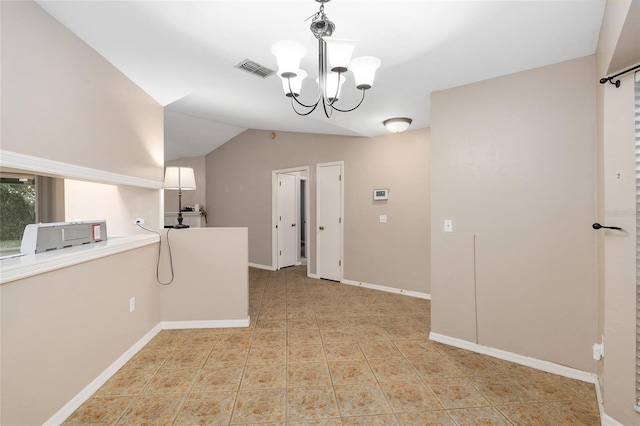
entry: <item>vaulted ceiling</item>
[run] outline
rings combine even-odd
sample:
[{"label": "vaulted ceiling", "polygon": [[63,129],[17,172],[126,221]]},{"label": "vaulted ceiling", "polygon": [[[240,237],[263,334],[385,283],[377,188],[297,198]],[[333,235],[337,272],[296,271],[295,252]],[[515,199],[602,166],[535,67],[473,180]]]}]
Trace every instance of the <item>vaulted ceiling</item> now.
[{"label": "vaulted ceiling", "polygon": [[[605,6],[604,0],[499,1],[357,0],[333,0],[325,4],[325,13],[336,26],[334,37],[359,40],[354,56],[376,56],[382,60],[373,88],[367,91],[363,106],[351,113],[335,113],[329,119],[319,110],[304,118],[294,114],[277,75],[261,78],[234,67],[247,58],[275,70],[278,64],[269,47],[276,41],[288,39],[303,43],[308,51],[300,66],[309,73],[301,92],[302,101],[310,101],[316,96],[317,42],[309,30],[309,18],[318,11],[320,3],[310,0],[120,1],[58,1],[40,0],[41,6],[165,107],[165,160],[204,155],[247,129],[258,129],[371,137],[386,133],[381,121],[394,116],[413,118],[412,129],[429,127],[431,92],[594,54]],[[349,108],[360,99],[348,72],[339,104]]]}]

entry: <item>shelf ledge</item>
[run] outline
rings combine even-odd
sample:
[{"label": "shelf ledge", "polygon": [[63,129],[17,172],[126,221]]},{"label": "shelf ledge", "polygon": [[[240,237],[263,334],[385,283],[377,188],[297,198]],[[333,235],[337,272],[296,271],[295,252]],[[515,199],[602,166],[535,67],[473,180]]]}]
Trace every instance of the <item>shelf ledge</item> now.
[{"label": "shelf ledge", "polygon": [[135,235],[133,236],[111,237],[106,241],[68,248],[42,253],[8,257],[0,260],[0,285],[37,275],[123,252],[159,242],[159,237],[155,235]]}]

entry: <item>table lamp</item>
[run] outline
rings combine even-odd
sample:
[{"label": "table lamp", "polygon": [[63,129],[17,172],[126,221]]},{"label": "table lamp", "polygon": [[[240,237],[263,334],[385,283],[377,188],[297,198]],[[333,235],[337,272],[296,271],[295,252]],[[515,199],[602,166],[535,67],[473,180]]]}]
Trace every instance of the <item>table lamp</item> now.
[{"label": "table lamp", "polygon": [[192,167],[166,167],[164,182],[164,189],[174,190],[178,190],[179,209],[178,210],[178,224],[173,227],[176,228],[189,228],[189,225],[184,225],[183,223],[181,199],[183,190],[196,190],[196,185],[194,171]]}]

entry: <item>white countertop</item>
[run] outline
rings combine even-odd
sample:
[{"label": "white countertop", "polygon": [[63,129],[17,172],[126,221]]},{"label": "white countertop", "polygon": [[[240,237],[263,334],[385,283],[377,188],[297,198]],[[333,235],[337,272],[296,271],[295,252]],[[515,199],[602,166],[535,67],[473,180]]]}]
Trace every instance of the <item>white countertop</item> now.
[{"label": "white countertop", "polygon": [[0,260],[0,284],[3,284],[35,275],[104,257],[110,255],[156,243],[160,240],[157,234],[141,234],[131,236],[111,237],[106,241],[61,249],[42,253],[9,257]]}]

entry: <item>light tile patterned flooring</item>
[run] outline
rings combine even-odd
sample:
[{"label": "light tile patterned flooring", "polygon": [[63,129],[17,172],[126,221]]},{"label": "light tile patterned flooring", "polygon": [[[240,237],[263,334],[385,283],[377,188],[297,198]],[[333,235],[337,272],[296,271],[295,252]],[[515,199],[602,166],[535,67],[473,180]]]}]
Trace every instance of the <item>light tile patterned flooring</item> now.
[{"label": "light tile patterned flooring", "polygon": [[294,267],[275,272],[250,269],[250,305],[251,327],[242,329],[163,330],[69,418],[65,424],[109,424],[242,425],[247,424],[292,425],[600,425],[594,386],[489,357],[450,347],[429,341],[430,301],[308,278],[305,267]]}]

